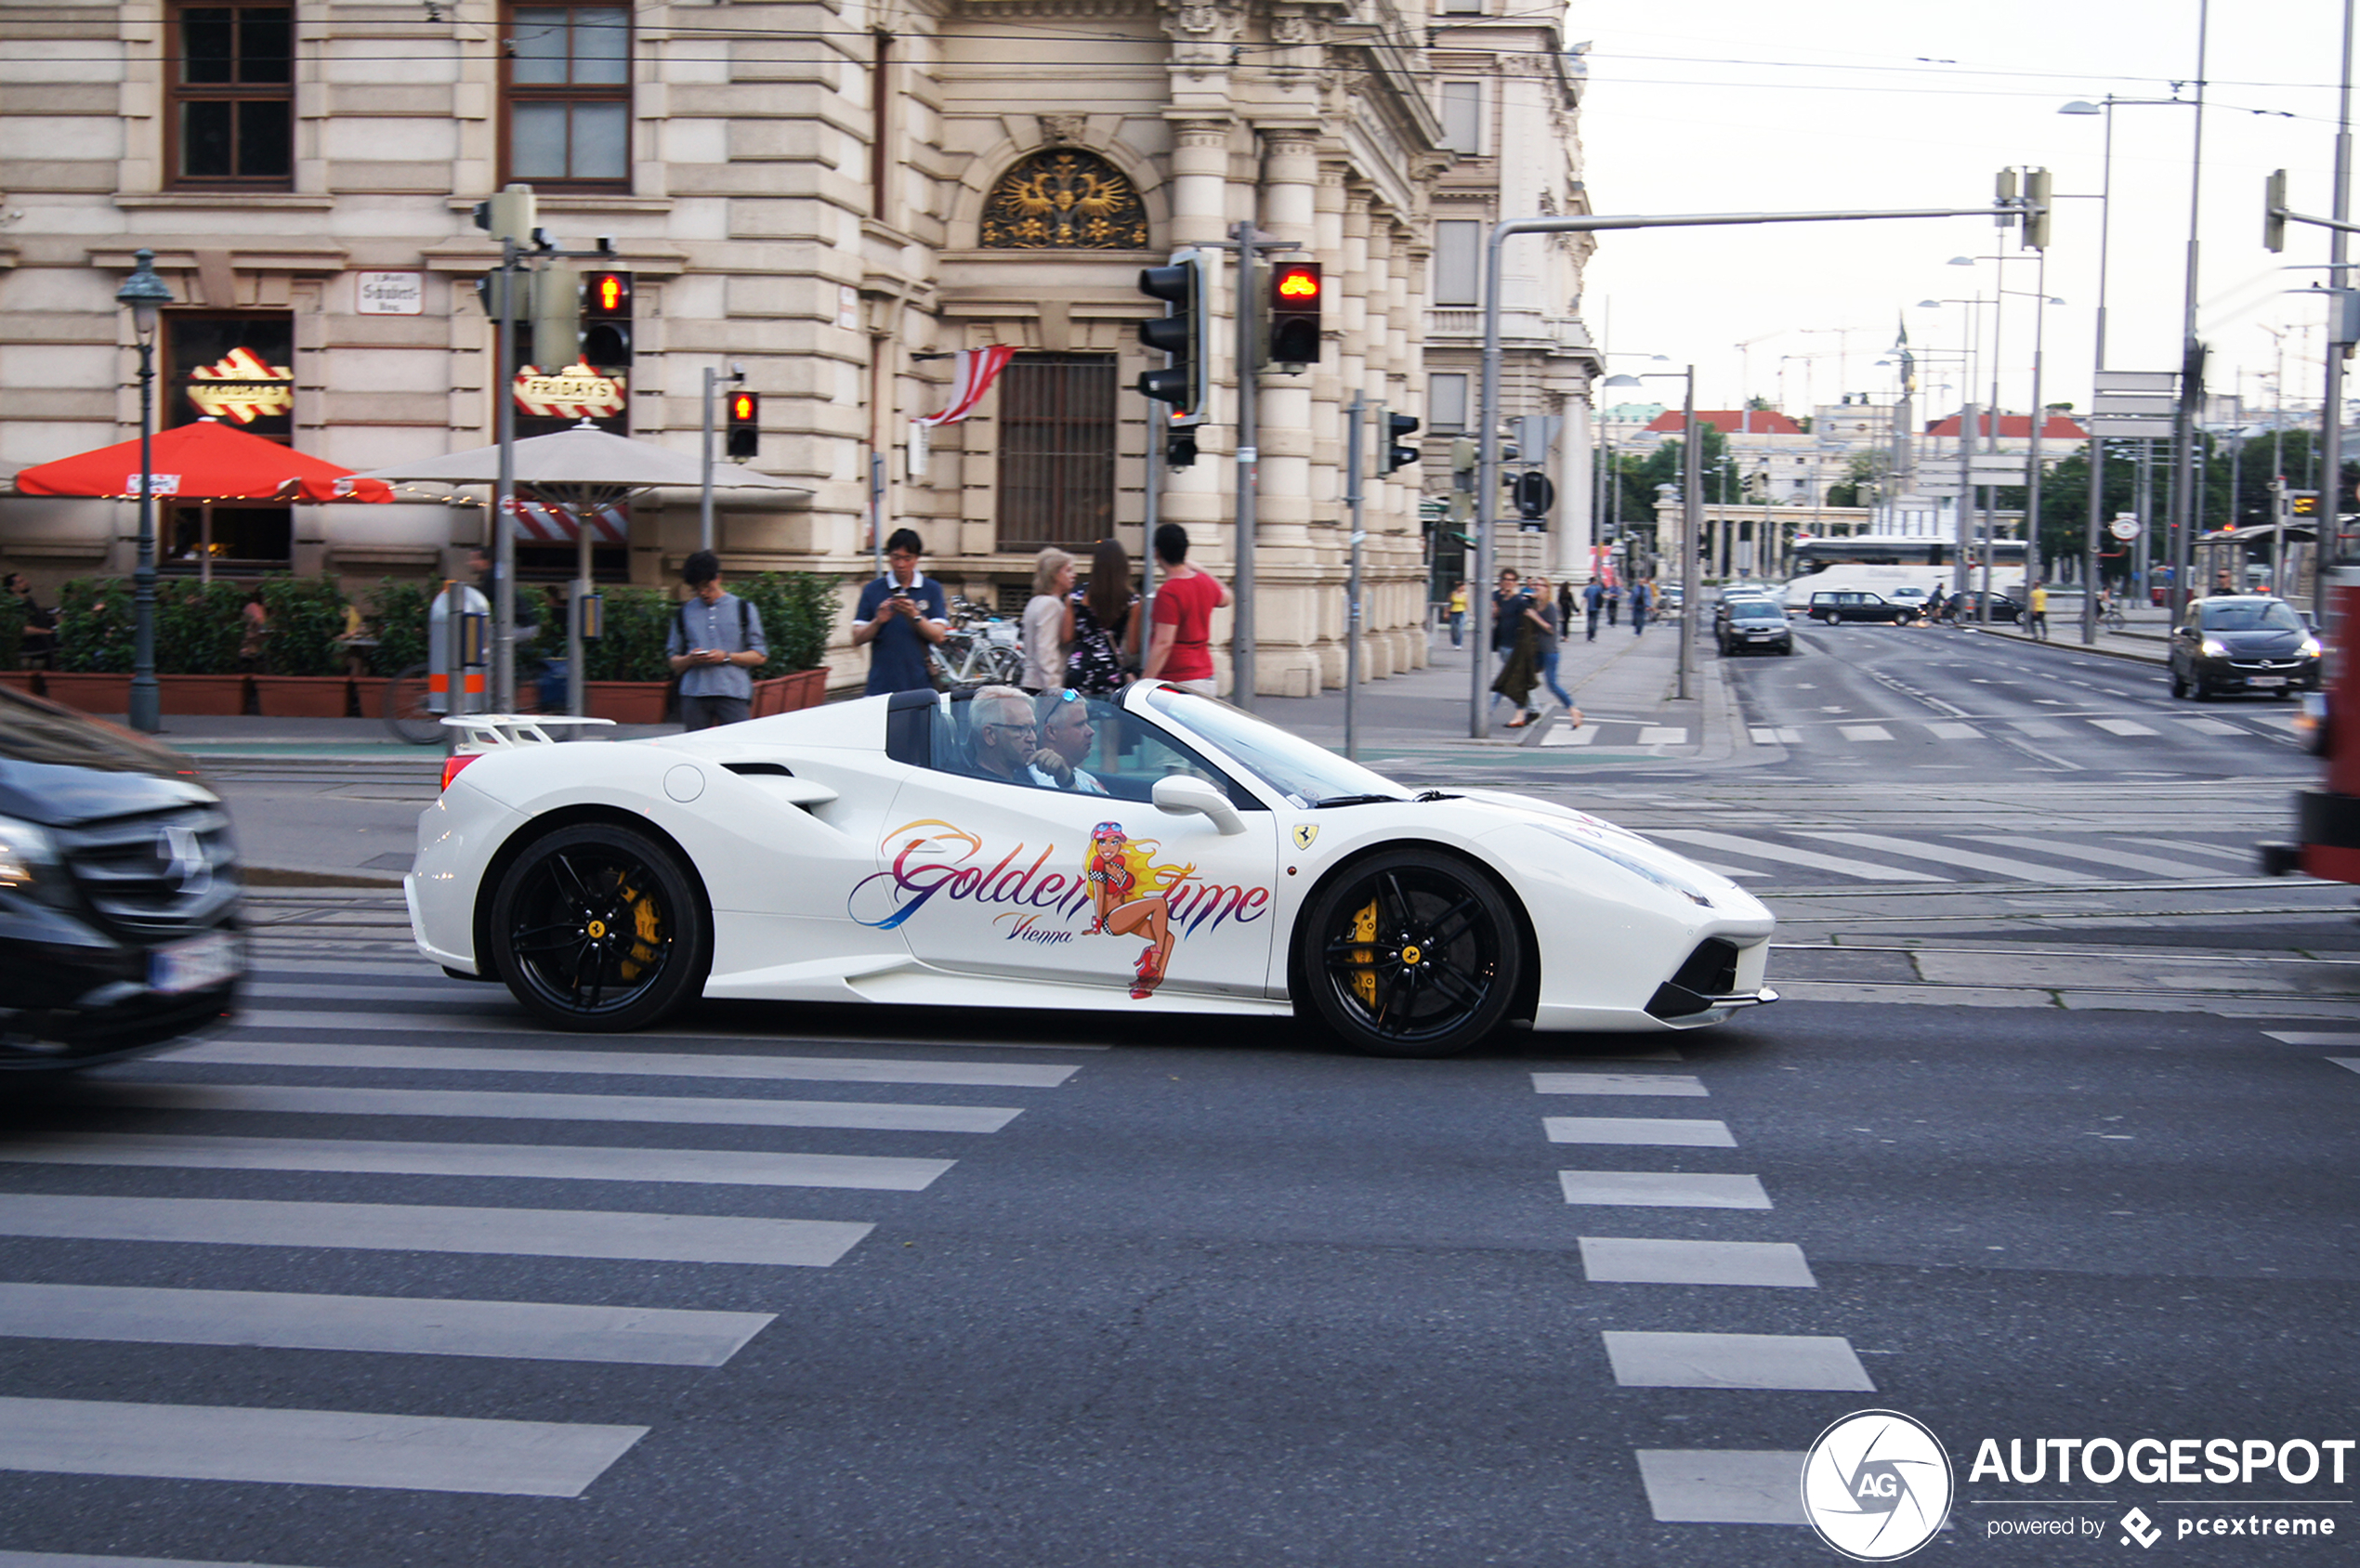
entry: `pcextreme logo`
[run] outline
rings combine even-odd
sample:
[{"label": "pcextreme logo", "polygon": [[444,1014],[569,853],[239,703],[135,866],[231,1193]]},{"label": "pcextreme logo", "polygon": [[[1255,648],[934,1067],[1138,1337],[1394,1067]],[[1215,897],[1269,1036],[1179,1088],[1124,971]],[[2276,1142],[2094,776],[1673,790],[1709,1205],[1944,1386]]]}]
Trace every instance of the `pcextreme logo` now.
[{"label": "pcextreme logo", "polygon": [[1841,1554],[1859,1561],[1882,1562],[1902,1559],[1918,1549],[1942,1527],[1952,1503],[1954,1482],[1950,1461],[1941,1444],[1922,1423],[1897,1412],[1869,1409],[1844,1417],[1825,1429],[1806,1454],[1802,1475],[1802,1503],[1807,1519],[1824,1541]]}]

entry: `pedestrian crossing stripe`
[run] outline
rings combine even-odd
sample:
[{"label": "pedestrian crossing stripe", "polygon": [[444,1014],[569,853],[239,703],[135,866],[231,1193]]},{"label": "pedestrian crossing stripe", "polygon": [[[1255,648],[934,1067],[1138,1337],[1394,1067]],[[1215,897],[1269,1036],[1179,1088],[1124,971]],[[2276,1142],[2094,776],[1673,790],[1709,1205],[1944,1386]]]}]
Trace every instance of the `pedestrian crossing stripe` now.
[{"label": "pedestrian crossing stripe", "polygon": [[[2117,716],[2062,713],[2034,717],[1913,721],[1885,718],[1873,722],[1834,719],[1790,725],[1748,725],[1747,735],[1754,745],[1801,746],[1811,743],[1870,744],[1923,739],[1945,742],[1986,740],[2013,736],[2034,739],[2068,739],[2082,726],[2122,738],[2171,740],[2177,730],[2212,736],[2257,736],[2257,729],[2209,716],[2149,714],[2138,719]],[[1541,747],[1689,745],[1692,734],[1687,728],[1652,725],[1637,720],[1594,719],[1577,731],[1560,725],[1541,738]],[[2251,722],[2271,730],[2283,723],[2277,716],[2255,714]]]}]

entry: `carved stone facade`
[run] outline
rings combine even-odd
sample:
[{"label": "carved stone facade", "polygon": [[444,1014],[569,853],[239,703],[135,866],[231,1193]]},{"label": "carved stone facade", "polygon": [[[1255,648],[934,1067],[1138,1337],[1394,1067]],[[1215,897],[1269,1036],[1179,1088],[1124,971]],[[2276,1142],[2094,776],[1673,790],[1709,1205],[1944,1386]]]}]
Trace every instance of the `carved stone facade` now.
[{"label": "carved stone facade", "polygon": [[[1241,221],[1326,262],[1331,281],[1319,363],[1261,376],[1256,688],[1302,694],[1342,679],[1345,409],[1352,399],[1424,414],[1436,202],[1514,216],[1580,197],[1556,175],[1471,201],[1465,181],[1498,178],[1446,147],[1428,29],[1457,36],[1478,19],[1375,0],[937,0],[602,7],[547,0],[446,0],[433,7],[292,0],[293,58],[257,62],[285,119],[284,154],[192,150],[180,0],[64,0],[0,12],[0,474],[135,434],[134,341],[113,295],[137,247],[151,248],[177,301],[165,333],[256,318],[292,345],[292,445],[362,471],[487,443],[495,434],[492,335],[472,286],[497,255],[467,210],[536,159],[541,227],[572,248],[607,236],[636,285],[626,423],[634,437],[694,451],[703,371],[740,363],[763,401],[762,466],[809,492],[793,500],[724,497],[718,540],[729,569],[869,570],[874,477],[885,523],[920,529],[934,574],[978,600],[1029,581],[1030,552],[1009,547],[1008,509],[1058,483],[1078,441],[1108,479],[1104,513],[1136,561],[1145,552],[1147,404],[1130,386],[1153,363],[1134,329],[1158,309],[1134,285],[1175,246],[1223,242]],[[446,572],[484,532],[482,508],[417,495],[394,505],[304,507],[289,519],[284,568],[354,580]],[[1414,469],[1367,484],[1368,671],[1378,677],[1423,661],[1428,585]],[[1195,466],[1165,474],[1160,514],[1189,528],[1195,559],[1226,577],[1235,557],[1234,271],[1216,289],[1215,402]],[[40,581],[130,565],[131,506],[0,496],[0,559]],[[601,563],[601,577],[667,582],[698,539],[694,498],[663,494],[633,507],[629,546]],[[952,350],[1003,344],[1029,370],[916,451],[909,421],[945,406]],[[1547,92],[1527,130],[1556,141],[1542,163],[1571,167],[1576,94]],[[1549,266],[1554,293],[1580,253],[1559,247]],[[1428,463],[1423,489],[1445,489],[1448,464]],[[863,667],[848,646],[836,652],[842,680]]]}]

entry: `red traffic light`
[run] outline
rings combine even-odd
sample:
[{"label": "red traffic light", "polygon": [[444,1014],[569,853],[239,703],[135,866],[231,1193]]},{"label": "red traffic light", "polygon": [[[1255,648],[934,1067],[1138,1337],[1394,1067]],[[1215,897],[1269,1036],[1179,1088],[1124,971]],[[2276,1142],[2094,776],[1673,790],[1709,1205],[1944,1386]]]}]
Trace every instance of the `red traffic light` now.
[{"label": "red traffic light", "polygon": [[1319,298],[1322,288],[1321,266],[1316,263],[1298,263],[1280,266],[1275,274],[1274,297],[1277,301],[1298,306],[1315,304]]},{"label": "red traffic light", "polygon": [[628,317],[631,312],[632,280],[628,273],[602,272],[592,275],[588,281],[583,313],[596,317]]},{"label": "red traffic light", "polygon": [[1305,365],[1317,362],[1320,355],[1323,281],[1321,264],[1315,261],[1278,263],[1270,272],[1267,311],[1267,360],[1281,365]]},{"label": "red traffic light", "polygon": [[731,397],[728,419],[734,423],[754,423],[758,416],[758,406],[756,395],[747,392],[738,392]]}]

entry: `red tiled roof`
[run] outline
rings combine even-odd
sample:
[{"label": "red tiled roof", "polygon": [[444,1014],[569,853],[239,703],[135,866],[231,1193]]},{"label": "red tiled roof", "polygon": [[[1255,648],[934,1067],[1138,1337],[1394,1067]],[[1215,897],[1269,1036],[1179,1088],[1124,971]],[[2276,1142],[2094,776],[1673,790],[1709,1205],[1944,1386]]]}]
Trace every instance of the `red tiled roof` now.
[{"label": "red tiled roof", "polygon": [[[2043,440],[2082,441],[2088,438],[2088,431],[2068,416],[2052,412],[2044,425],[2041,433]],[[1999,421],[2000,438],[2030,439],[2031,432],[2031,415],[2001,414]],[[1925,435],[1936,438],[1958,438],[1961,427],[1961,416],[1954,415],[1926,426]],[[1978,415],[1978,432],[1985,439],[1989,438],[1992,426],[1991,416],[1986,412]]]},{"label": "red tiled roof", "polygon": [[[1792,419],[1779,412],[1767,410],[1698,411],[1696,417],[1699,423],[1709,424],[1723,433],[1800,435],[1804,433]],[[1680,411],[1669,411],[1645,427],[1646,432],[1680,433],[1684,427],[1684,418]]]}]

